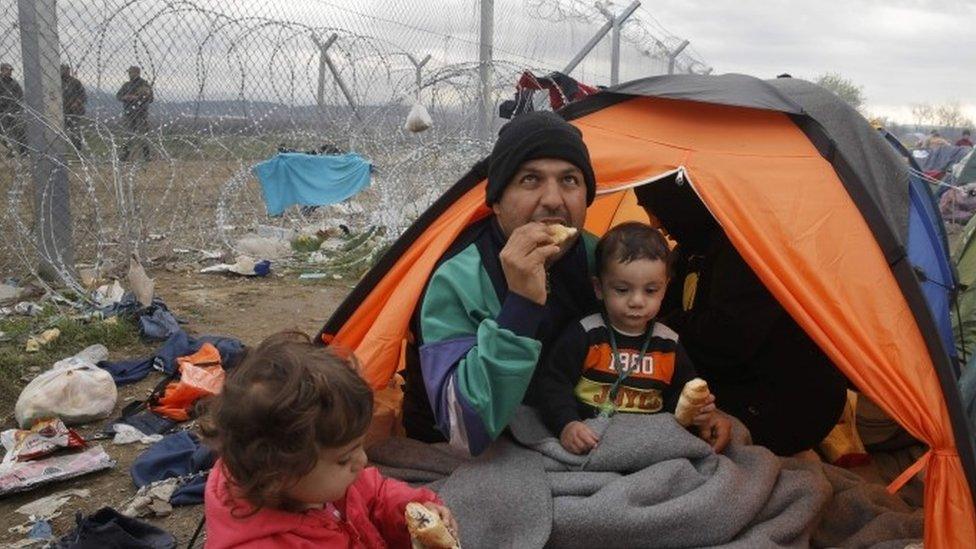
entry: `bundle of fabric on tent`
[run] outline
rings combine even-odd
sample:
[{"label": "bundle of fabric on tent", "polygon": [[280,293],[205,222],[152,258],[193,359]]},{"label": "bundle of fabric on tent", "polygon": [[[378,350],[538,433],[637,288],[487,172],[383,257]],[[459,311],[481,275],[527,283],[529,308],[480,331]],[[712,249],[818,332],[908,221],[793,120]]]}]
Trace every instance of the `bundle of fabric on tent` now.
[{"label": "bundle of fabric on tent", "polygon": [[[936,206],[927,195],[915,193],[906,164],[863,117],[830,92],[808,82],[787,78],[764,81],[744,75],[666,75],[625,83],[569,104],[559,113],[580,129],[590,153],[597,182],[597,198],[587,211],[585,230],[598,236],[622,221],[649,219],[636,202],[633,188],[679,177],[694,189],[743,259],[781,305],[859,391],[930,449],[889,488],[893,491],[925,469],[925,547],[976,547],[976,448],[957,385],[958,375],[948,306],[954,286],[951,273],[942,272],[949,255],[941,232],[928,230]],[[352,349],[365,367],[364,374],[376,392],[378,437],[394,435],[400,401],[395,376],[412,341],[408,323],[433,267],[460,233],[491,212],[484,204],[488,159],[478,163],[439,199],[397,240],[338,308],[321,332],[322,342]]]}]

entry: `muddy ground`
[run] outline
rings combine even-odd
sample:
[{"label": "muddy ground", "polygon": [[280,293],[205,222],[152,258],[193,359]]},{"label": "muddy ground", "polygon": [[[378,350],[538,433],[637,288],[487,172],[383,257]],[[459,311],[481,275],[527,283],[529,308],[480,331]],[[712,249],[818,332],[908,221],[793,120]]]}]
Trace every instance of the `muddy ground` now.
[{"label": "muddy ground", "polygon": [[[210,334],[234,336],[250,346],[280,329],[300,329],[313,336],[349,291],[353,283],[340,281],[318,282],[299,281],[296,274],[272,275],[266,278],[231,278],[220,275],[204,275],[193,272],[174,272],[159,270],[149,274],[156,278],[156,292],[170,307],[177,316],[187,321],[185,328],[190,334]],[[92,493],[85,499],[73,498],[61,508],[61,515],[52,521],[55,535],[63,535],[73,527],[75,512],[91,513],[104,506],[112,506],[120,510],[137,490],[128,474],[131,464],[148,446],[140,444],[117,446],[106,440],[98,442],[117,463],[113,469],[43,487],[0,499],[0,545],[5,546],[24,539],[25,535],[8,530],[27,522],[27,518],[13,511],[20,506],[50,494],[68,489],[88,489]],[[181,547],[185,547],[203,514],[203,505],[176,508],[169,517],[145,520],[172,533],[177,539]],[[155,372],[141,382],[120,388],[116,412],[133,400],[144,398],[160,379],[161,374]],[[141,351],[147,354],[158,344],[148,344],[143,348],[110,349],[112,359],[126,358]],[[15,427],[12,409],[1,410],[5,429]],[[100,430],[102,423],[81,426],[77,429],[84,437]]]}]

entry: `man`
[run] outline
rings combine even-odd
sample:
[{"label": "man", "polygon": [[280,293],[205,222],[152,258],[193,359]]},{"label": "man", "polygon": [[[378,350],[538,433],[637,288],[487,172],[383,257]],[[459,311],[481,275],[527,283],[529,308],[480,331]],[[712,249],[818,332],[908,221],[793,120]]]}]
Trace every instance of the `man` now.
[{"label": "man", "polygon": [[23,90],[18,82],[12,77],[13,67],[7,63],[1,63],[0,68],[0,134],[4,143],[11,151],[15,151],[22,156],[26,154],[26,137],[23,124],[22,113]]},{"label": "man", "polygon": [[81,127],[82,118],[85,114],[85,108],[87,100],[86,90],[80,81],[76,77],[72,76],[70,66],[63,63],[60,68],[62,90],[64,121],[65,131],[74,147],[78,151],[82,150]]},{"label": "man", "polygon": [[707,381],[721,408],[739,419],[749,428],[754,442],[768,447],[779,455],[806,454],[829,433],[839,418],[846,401],[846,379],[770,293],[739,254],[690,186],[673,178],[636,189],[638,203],[648,211],[678,243],[675,253],[674,276],[662,309],[664,323],[677,332],[698,373]]},{"label": "man", "polygon": [[973,147],[973,143],[971,139],[971,133],[969,129],[964,129],[962,133],[962,137],[954,144],[957,146],[962,146]]},{"label": "man", "polygon": [[[553,341],[567,324],[598,310],[590,278],[595,240],[591,235],[574,236],[557,246],[546,225],[557,224],[582,229],[587,208],[595,196],[595,178],[580,131],[552,112],[538,111],[521,115],[502,128],[491,155],[485,201],[493,213],[463,232],[440,260],[415,311],[411,325],[417,353],[409,353],[405,376],[404,425],[409,437],[429,442],[445,441],[476,455],[502,432],[525,395],[539,363],[544,360]],[[715,426],[719,433],[718,449],[724,448],[729,436],[728,418],[721,417]]]},{"label": "man", "polygon": [[129,81],[123,84],[116,95],[118,101],[123,103],[123,118],[126,130],[131,133],[123,147],[120,158],[123,162],[129,158],[130,148],[133,141],[139,141],[146,161],[151,158],[151,151],[146,137],[149,131],[148,106],[154,100],[152,86],[141,77],[141,69],[137,66],[131,66],[128,70]]}]

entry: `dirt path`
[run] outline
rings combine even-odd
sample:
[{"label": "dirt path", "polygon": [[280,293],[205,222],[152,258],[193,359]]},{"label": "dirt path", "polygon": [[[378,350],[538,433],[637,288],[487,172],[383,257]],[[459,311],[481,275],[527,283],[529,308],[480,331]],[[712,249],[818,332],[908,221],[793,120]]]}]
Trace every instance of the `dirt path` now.
[{"label": "dirt path", "polygon": [[[156,280],[157,295],[165,301],[177,316],[187,321],[186,330],[192,334],[215,334],[235,337],[252,346],[272,333],[285,329],[298,329],[314,335],[352,287],[347,283],[308,283],[298,281],[296,275],[276,276],[252,279],[160,271],[150,273]],[[147,447],[140,444],[117,446],[108,441],[100,441],[106,451],[118,464],[111,470],[47,486],[0,500],[0,547],[25,539],[23,534],[9,532],[10,528],[27,522],[25,517],[13,511],[21,505],[62,490],[79,488],[91,490],[90,497],[83,499],[74,498],[62,507],[62,514],[52,522],[56,536],[64,535],[73,527],[75,512],[91,513],[104,506],[112,506],[119,510],[136,491],[129,474],[130,465]],[[185,547],[203,514],[203,506],[175,507],[173,514],[165,518],[147,520],[175,535],[181,547]],[[155,372],[141,382],[120,388],[115,415],[132,400],[143,399],[161,378]],[[92,424],[78,429],[83,436],[88,436],[100,430],[101,424]],[[13,424],[8,422],[3,428],[12,428]]]}]

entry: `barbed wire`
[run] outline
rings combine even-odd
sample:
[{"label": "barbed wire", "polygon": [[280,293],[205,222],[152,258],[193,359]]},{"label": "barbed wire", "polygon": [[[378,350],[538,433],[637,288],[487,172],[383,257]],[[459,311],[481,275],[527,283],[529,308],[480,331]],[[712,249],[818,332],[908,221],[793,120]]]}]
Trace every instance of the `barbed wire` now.
[{"label": "barbed wire", "polygon": [[[38,202],[31,162],[39,152],[27,150],[23,133],[2,127],[0,182],[10,214],[0,224],[5,235],[0,273],[27,272],[38,278],[37,260],[55,265],[58,279],[83,295],[76,268],[80,266],[122,266],[130,254],[149,261],[166,257],[174,248],[229,249],[237,239],[261,224],[295,228],[342,223],[361,231],[373,226],[386,227],[383,238],[394,238],[489,148],[491,134],[480,127],[481,84],[477,56],[477,0],[467,0],[439,22],[430,22],[429,9],[414,2],[340,4],[333,0],[314,0],[310,3],[182,0],[63,0],[58,3],[59,58],[43,60],[49,68],[65,62],[87,90],[86,113],[71,120],[76,126],[46,119],[21,101],[8,117],[21,129],[36,121],[61,142],[66,154],[52,159],[67,175],[71,201],[74,265],[38,239]],[[547,72],[559,68],[604,21],[584,9],[562,22],[551,19],[566,16],[569,2],[515,1],[496,7],[498,36],[491,66],[490,104],[495,113],[499,102],[510,97],[521,71]],[[284,147],[305,151],[326,144],[361,154],[377,167],[371,187],[353,199],[354,208],[320,208],[311,213],[291,211],[269,219],[252,167]],[[139,66],[154,95],[144,128],[133,128],[115,95],[131,65]],[[0,60],[22,69],[16,2],[0,5]],[[415,135],[402,130],[404,119],[413,101],[423,102],[435,122],[430,131]],[[604,82],[610,69],[596,57],[580,66],[580,74]],[[628,44],[647,44],[636,23],[626,28]],[[418,84],[413,59],[431,55]],[[322,72],[324,55],[336,72]],[[549,8],[548,23],[536,19]],[[639,47],[628,50],[632,55],[645,56]],[[319,45],[333,39],[325,54]]]}]

